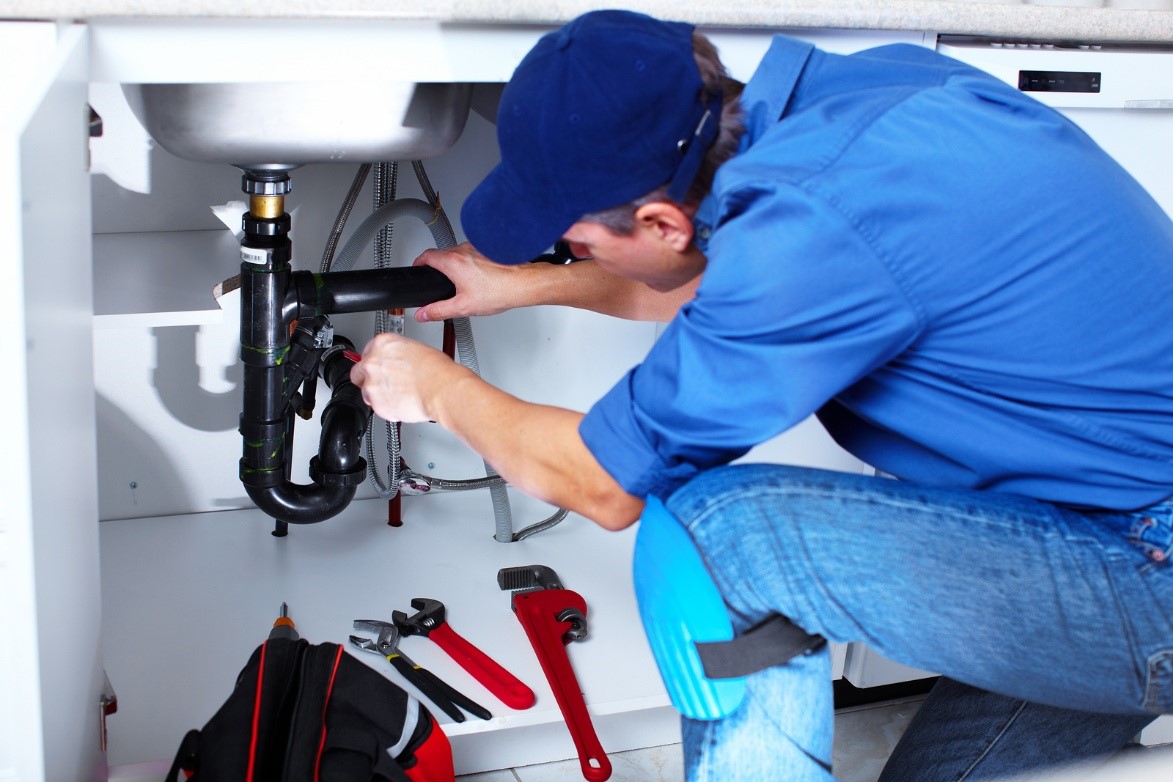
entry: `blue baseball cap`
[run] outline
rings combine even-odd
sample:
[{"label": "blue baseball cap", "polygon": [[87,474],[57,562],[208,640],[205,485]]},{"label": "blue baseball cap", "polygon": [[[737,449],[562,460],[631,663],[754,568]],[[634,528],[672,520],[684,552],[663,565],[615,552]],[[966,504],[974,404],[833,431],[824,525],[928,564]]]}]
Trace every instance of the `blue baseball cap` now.
[{"label": "blue baseball cap", "polygon": [[542,37],[517,67],[501,98],[497,118],[501,161],[465,201],[461,214],[462,228],[476,249],[497,263],[518,264],[540,255],[584,215],[625,204],[667,184],[671,198],[682,202],[719,127],[721,95],[705,100],[692,46],[693,25],[662,21],[634,12],[612,10],[587,13]]}]

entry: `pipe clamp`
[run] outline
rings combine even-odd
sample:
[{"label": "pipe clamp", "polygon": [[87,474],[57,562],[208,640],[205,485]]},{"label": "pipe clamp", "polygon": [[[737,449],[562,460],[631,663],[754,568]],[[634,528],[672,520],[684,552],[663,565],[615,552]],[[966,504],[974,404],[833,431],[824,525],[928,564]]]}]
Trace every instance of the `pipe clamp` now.
[{"label": "pipe clamp", "polygon": [[323,486],[347,488],[360,485],[365,479],[367,468],[366,460],[359,458],[355,469],[345,473],[331,473],[323,472],[320,467],[320,460],[318,456],[314,456],[311,460],[309,466],[309,475],[314,482]]}]

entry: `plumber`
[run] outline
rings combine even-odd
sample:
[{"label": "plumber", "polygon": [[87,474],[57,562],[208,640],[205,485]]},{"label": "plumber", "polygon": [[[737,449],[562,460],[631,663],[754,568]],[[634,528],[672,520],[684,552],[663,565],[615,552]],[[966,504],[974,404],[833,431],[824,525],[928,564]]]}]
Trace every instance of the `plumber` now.
[{"label": "plumber", "polygon": [[[500,163],[466,200],[461,223],[471,243],[419,257],[455,281],[457,296],[417,310],[421,322],[555,303],[669,324],[647,357],[585,414],[526,402],[491,386],[429,346],[388,334],[371,341],[351,376],[375,411],[388,421],[436,421],[472,447],[518,488],[614,530],[630,526],[654,497],[688,530],[738,634],[776,615],[833,642],[863,641],[893,660],[942,674],[885,767],[884,780],[976,780],[1112,755],[1173,700],[1173,222],[1130,176],[1064,117],[987,75],[921,47],[895,44],[843,57],[779,36],[745,85],[729,79],[711,44],[687,25],[609,10],[585,15],[541,39],[518,67],[499,104]],[[749,675],[741,704],[721,719],[683,719],[685,766],[689,780],[830,780],[833,705],[826,648]],[[730,461],[814,414],[841,446],[877,470],[878,477]],[[559,240],[585,260],[564,266],[525,263]]]}]

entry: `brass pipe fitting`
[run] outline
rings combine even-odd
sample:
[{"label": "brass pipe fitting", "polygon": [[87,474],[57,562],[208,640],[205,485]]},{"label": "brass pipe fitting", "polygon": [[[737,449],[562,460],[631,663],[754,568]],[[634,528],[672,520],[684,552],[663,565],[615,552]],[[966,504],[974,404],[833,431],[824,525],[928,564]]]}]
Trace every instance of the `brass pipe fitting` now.
[{"label": "brass pipe fitting", "polygon": [[284,213],[284,195],[250,195],[250,212],[254,217],[262,219],[275,219]]}]

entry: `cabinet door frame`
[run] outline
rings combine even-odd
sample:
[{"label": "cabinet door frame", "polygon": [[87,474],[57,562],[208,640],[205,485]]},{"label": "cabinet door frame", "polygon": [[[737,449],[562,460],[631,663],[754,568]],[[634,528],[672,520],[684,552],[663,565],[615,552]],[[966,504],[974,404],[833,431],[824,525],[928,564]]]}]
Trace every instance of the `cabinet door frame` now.
[{"label": "cabinet door frame", "polygon": [[92,350],[91,202],[87,168],[89,47],[86,26],[40,22],[0,23],[0,71],[19,75],[0,86],[0,257],[6,280],[0,288],[0,311],[5,312],[0,358],[7,376],[0,388],[0,406],[5,412],[5,468],[0,471],[0,496],[6,498],[0,516],[0,687],[6,704],[0,712],[0,776],[27,780],[104,778],[99,707],[102,685]]}]

